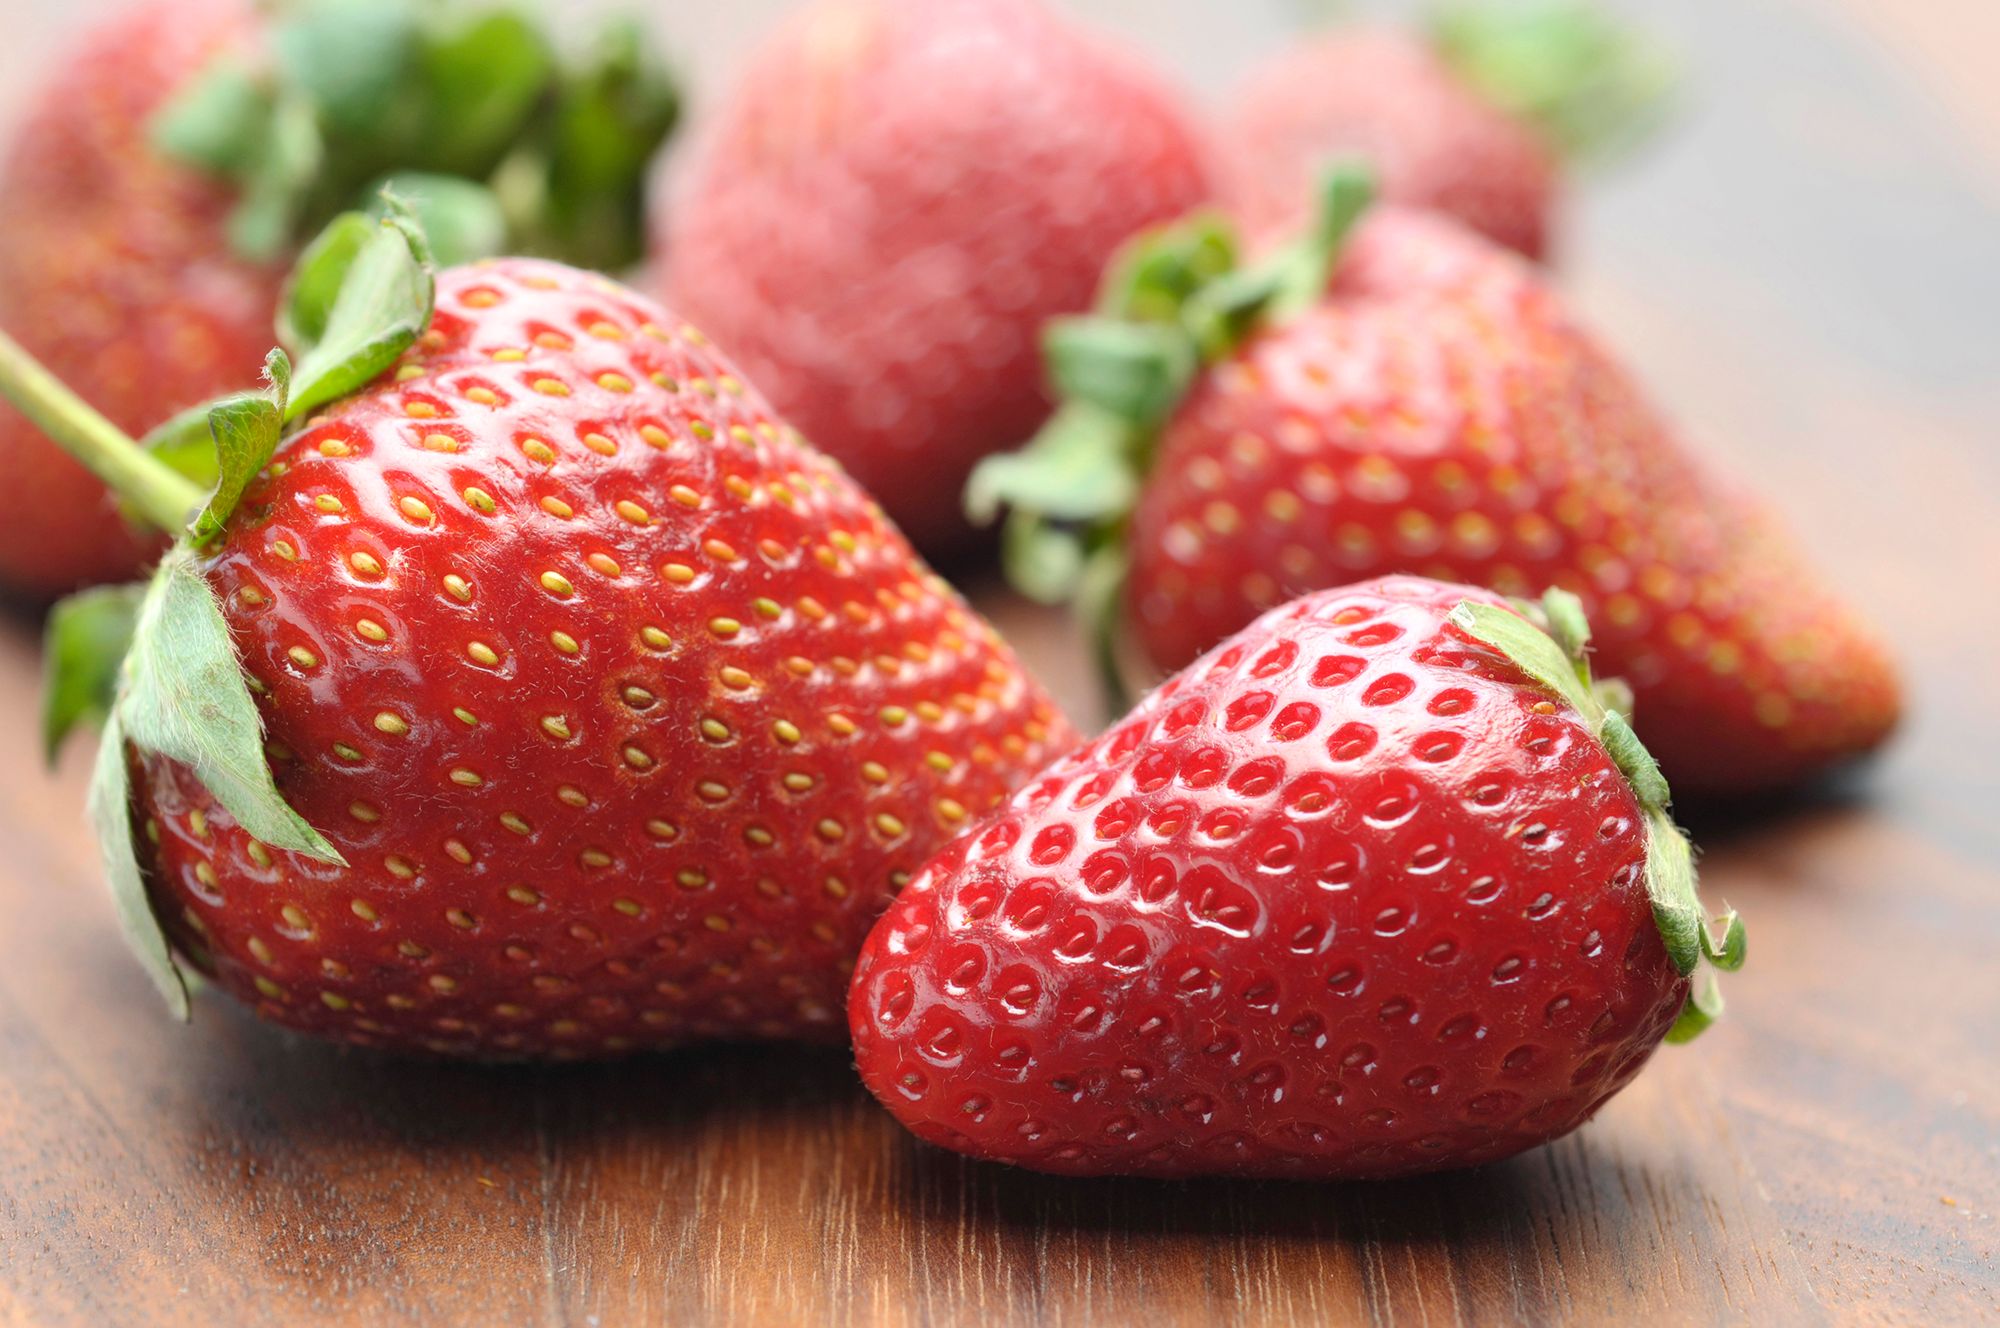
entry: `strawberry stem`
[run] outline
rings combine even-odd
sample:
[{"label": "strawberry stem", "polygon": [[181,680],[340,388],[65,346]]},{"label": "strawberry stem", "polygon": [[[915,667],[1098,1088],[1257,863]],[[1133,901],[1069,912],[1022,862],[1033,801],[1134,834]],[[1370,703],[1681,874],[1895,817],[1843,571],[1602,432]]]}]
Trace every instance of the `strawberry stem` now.
[{"label": "strawberry stem", "polygon": [[203,490],[142,448],[53,375],[6,333],[0,330],[0,392],[53,441],[95,475],[151,525],[170,535],[177,535],[206,498]]}]

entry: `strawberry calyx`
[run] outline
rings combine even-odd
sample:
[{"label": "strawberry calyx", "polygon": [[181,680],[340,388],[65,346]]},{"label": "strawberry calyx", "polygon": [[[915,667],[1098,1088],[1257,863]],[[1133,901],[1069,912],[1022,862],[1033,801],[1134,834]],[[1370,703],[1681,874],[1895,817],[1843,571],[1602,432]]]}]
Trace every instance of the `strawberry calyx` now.
[{"label": "strawberry calyx", "polygon": [[1512,610],[1473,600],[1460,601],[1449,614],[1447,623],[1466,638],[1496,651],[1531,680],[1572,708],[1602,745],[1628,783],[1648,821],[1648,845],[1644,879],[1656,923],[1671,961],[1681,975],[1692,978],[1703,961],[1707,962],[1668,1038],[1681,1043],[1695,1037],[1721,1014],[1722,1002],[1713,970],[1736,971],[1744,961],[1748,936],[1733,908],[1711,923],[1699,897],[1692,847],[1669,813],[1670,789],[1658,765],[1629,724],[1630,690],[1594,681],[1588,659],[1589,628],[1579,600],[1570,592],[1551,588],[1539,602],[1515,601]]},{"label": "strawberry calyx", "polygon": [[435,268],[424,230],[399,200],[389,196],[383,220],[343,213],[307,248],[293,272],[281,321],[288,344],[266,357],[264,386],[185,411],[138,443],[122,434],[0,332],[0,392],[99,477],[134,511],[176,539],[144,585],[91,589],[60,603],[48,619],[43,733],[51,757],[78,723],[97,722],[102,730],[91,790],[92,818],[122,928],[170,1006],[181,1018],[188,1014],[186,982],[147,903],[130,807],[129,751],[155,752],[184,764],[244,830],[269,847],[344,866],[340,852],[282,799],[267,759],[260,715],[215,592],[200,568],[199,552],[223,533],[248,487],[269,462],[290,425],[369,383],[415,342],[431,321]]},{"label": "strawberry calyx", "polygon": [[239,200],[229,220],[229,241],[241,256],[258,262],[276,260],[338,213],[389,183],[410,199],[450,262],[507,252],[545,253],[587,266],[613,268],[637,261],[643,250],[643,189],[646,167],[678,118],[679,94],[636,23],[626,17],[608,21],[585,52],[566,57],[541,25],[509,6],[479,2],[414,5],[404,0],[293,0],[262,26],[259,40],[218,55],[154,116],[153,141],[165,154],[235,185]]},{"label": "strawberry calyx", "polygon": [[1495,106],[1534,126],[1550,146],[1570,161],[1602,161],[1630,150],[1662,124],[1682,74],[1675,56],[1610,13],[1599,0],[1513,0],[1499,5],[1481,0],[1450,0],[1430,15],[1429,34],[1434,50],[1459,78]]},{"label": "strawberry calyx", "polygon": [[1002,531],[1002,564],[1017,590],[1043,603],[1073,602],[1096,643],[1103,682],[1114,699],[1124,694],[1111,643],[1125,564],[1125,529],[1162,429],[1205,367],[1226,359],[1259,331],[1282,324],[1322,299],[1347,236],[1373,198],[1372,177],[1361,167],[1342,163],[1327,171],[1312,222],[1290,243],[1253,262],[1244,262],[1233,227],[1220,216],[1204,212],[1141,234],[1119,251],[1108,267],[1093,313],[1052,320],[1044,334],[1044,364],[1059,405],[1035,438],[1017,452],[988,457],[971,475],[964,501],[974,523],[989,524],[1004,506],[1009,509]]}]

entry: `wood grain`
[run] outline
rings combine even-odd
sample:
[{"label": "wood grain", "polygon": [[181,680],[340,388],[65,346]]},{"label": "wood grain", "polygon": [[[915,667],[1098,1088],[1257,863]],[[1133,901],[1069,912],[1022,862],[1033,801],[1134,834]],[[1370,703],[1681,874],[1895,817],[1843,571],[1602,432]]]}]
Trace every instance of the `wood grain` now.
[{"label": "wood grain", "polygon": [[[545,1072],[415,1064],[304,1043],[204,997],[192,1030],[173,1029],[119,943],[82,822],[82,751],[47,780],[34,773],[32,626],[0,629],[0,1022],[0,1324],[1318,1324],[1990,1322],[2000,1319],[2000,864],[1997,627],[1983,580],[2000,566],[2000,227],[1979,174],[2000,167],[2000,132],[1922,94],[1926,53],[1939,50],[1938,5],[1870,8],[1894,59],[1802,0],[1649,9],[1696,57],[1703,101],[1653,161],[1593,194],[1570,246],[1577,293],[1713,452],[1783,500],[1824,560],[1895,634],[1919,701],[1906,734],[1882,762],[1801,802],[1697,810],[1707,888],[1751,918],[1754,949],[1723,1024],[1695,1047],[1666,1054],[1584,1131],[1552,1147],[1476,1173],[1374,1187],[1061,1181],[979,1166],[915,1144],[865,1097],[841,1051],[747,1046]],[[978,598],[1080,716],[1091,714],[1078,645],[1059,619],[986,588]],[[1984,95],[1953,71],[1952,97]]]}]

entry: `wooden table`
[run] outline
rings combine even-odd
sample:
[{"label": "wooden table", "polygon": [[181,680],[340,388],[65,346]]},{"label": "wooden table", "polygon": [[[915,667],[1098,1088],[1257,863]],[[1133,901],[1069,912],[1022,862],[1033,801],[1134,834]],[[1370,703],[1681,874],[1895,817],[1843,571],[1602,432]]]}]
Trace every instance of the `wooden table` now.
[{"label": "wooden table", "polygon": [[[1854,6],[1850,18],[1777,0],[1653,8],[1694,55],[1700,82],[1678,138],[1591,197],[1573,239],[1569,279],[1680,414],[1741,472],[1779,491],[1811,543],[1896,635],[1918,699],[1904,738],[1874,769],[1784,807],[1711,809],[1699,818],[1708,889],[1751,919],[1754,950],[1723,1025],[1693,1048],[1671,1051],[1578,1136],[1476,1173],[1374,1187],[1066,1182],[973,1165],[914,1144],[859,1089],[843,1054],[778,1048],[702,1050],[606,1067],[537,1071],[415,1065],[303,1043],[204,997],[193,1030],[171,1028],[117,939],[82,823],[82,751],[50,781],[34,773],[32,627],[1,632],[0,849],[0,1323],[287,1323],[1325,1323],[1366,1321],[1967,1322],[2000,1318],[2000,969],[2000,701],[1992,682],[2000,635],[1992,581],[2000,556],[2000,105],[1951,20],[1996,25],[1973,5]],[[981,599],[1083,713],[1078,654],[1060,622],[986,591]]]}]

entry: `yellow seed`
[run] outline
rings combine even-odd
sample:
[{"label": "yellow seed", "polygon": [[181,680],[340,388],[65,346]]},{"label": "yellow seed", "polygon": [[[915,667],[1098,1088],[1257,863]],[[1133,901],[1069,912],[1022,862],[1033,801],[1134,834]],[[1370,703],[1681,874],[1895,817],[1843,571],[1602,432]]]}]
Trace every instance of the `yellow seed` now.
[{"label": "yellow seed", "polygon": [[532,385],[536,392],[544,395],[562,397],[570,396],[570,389],[567,384],[552,378],[544,377],[536,379]]},{"label": "yellow seed", "polygon": [[750,687],[755,681],[754,676],[742,669],[734,666],[724,666],[718,670],[718,678],[726,687],[739,690]]},{"label": "yellow seed", "polygon": [[701,496],[697,491],[683,484],[674,484],[669,490],[669,496],[680,505],[691,508],[699,507],[702,501]]},{"label": "yellow seed", "polygon": [[257,961],[267,965],[271,963],[273,956],[268,944],[258,937],[252,937],[246,944],[246,948]]},{"label": "yellow seed", "polygon": [[637,746],[628,746],[623,749],[622,756],[627,765],[633,768],[642,770],[650,768],[653,764],[653,758]]},{"label": "yellow seed", "polygon": [[246,585],[237,592],[242,603],[252,606],[260,606],[267,602],[267,597],[255,587]]},{"label": "yellow seed", "polygon": [[788,671],[799,677],[809,676],[814,671],[815,667],[812,661],[802,656],[790,656],[784,663]]},{"label": "yellow seed", "polygon": [[557,455],[547,442],[537,437],[531,437],[521,441],[520,446],[522,452],[532,460],[545,466],[553,464],[557,459]]},{"label": "yellow seed", "polygon": [[679,831],[677,827],[666,821],[658,819],[648,820],[646,827],[647,831],[652,837],[665,841],[669,841],[678,837]]},{"label": "yellow seed", "polygon": [[733,734],[727,725],[718,720],[711,718],[705,718],[700,723],[700,731],[706,739],[712,742],[724,742],[729,740]]},{"label": "yellow seed", "polygon": [[542,902],[543,896],[538,892],[524,885],[517,885],[509,888],[506,893],[511,900],[526,906],[533,906]]},{"label": "yellow seed", "polygon": [[642,643],[652,650],[661,651],[668,649],[672,643],[671,637],[664,631],[656,627],[650,626],[641,629],[640,636]]},{"label": "yellow seed", "polygon": [[498,818],[502,826],[513,833],[524,836],[531,833],[531,826],[525,819],[513,812],[505,812]]},{"label": "yellow seed", "polygon": [[271,999],[285,999],[285,990],[269,978],[262,975],[258,975],[253,978],[253,984],[261,994]]},{"label": "yellow seed", "polygon": [[407,880],[413,878],[415,874],[415,869],[407,860],[397,855],[391,855],[384,860],[384,867],[393,875],[401,879]]},{"label": "yellow seed", "polygon": [[328,1008],[337,1012],[343,1012],[351,1008],[351,1002],[345,997],[330,991],[321,991],[320,996],[321,1000]]},{"label": "yellow seed", "polygon": [[525,359],[526,355],[525,349],[509,347],[494,350],[491,354],[493,359],[504,362],[517,362]]},{"label": "yellow seed", "polygon": [[885,725],[892,727],[897,727],[907,722],[909,715],[907,710],[900,706],[891,706],[883,707],[880,713],[880,718]]},{"label": "yellow seed", "polygon": [[500,399],[497,393],[490,389],[482,386],[476,386],[466,390],[463,394],[468,401],[485,406],[492,406],[497,405]]},{"label": "yellow seed", "polygon": [[725,617],[717,617],[711,619],[708,624],[709,630],[716,636],[726,638],[735,636],[741,629],[741,625],[736,619]]},{"label": "yellow seed", "polygon": [[421,500],[412,496],[404,496],[398,503],[399,509],[407,518],[413,521],[426,524],[432,521],[434,515],[432,509]]},{"label": "yellow seed", "polygon": [[286,904],[279,910],[286,925],[295,930],[302,931],[309,930],[311,926],[310,918],[298,907],[292,904]]},{"label": "yellow seed", "polygon": [[461,841],[456,839],[447,839],[444,843],[445,850],[450,857],[461,864],[469,864],[473,861],[474,856],[470,849]]},{"label": "yellow seed", "polygon": [[672,584],[683,585],[691,583],[695,578],[696,573],[692,567],[681,563],[667,563],[661,569],[663,577]]},{"label": "yellow seed", "polygon": [[351,450],[346,443],[338,439],[327,439],[317,443],[317,450],[322,456],[336,458],[351,455]]},{"label": "yellow seed", "polygon": [[719,915],[711,914],[704,918],[704,924],[708,929],[720,933],[729,931],[731,927],[729,920]]},{"label": "yellow seed", "polygon": [[783,719],[774,722],[772,729],[775,737],[781,742],[788,744],[794,744],[801,740],[802,734],[798,727],[789,721]]},{"label": "yellow seed", "polygon": [[260,868],[268,868],[272,862],[271,855],[262,843],[253,840],[247,845],[246,852],[247,856]]},{"label": "yellow seed", "polygon": [[452,712],[454,716],[467,726],[477,726],[478,718],[470,711],[462,707],[455,707]]},{"label": "yellow seed", "polygon": [[936,809],[940,818],[948,822],[957,822],[963,820],[967,813],[963,805],[950,798],[939,798],[936,804]]},{"label": "yellow seed", "polygon": [[812,787],[813,781],[811,776],[800,772],[786,773],[782,780],[788,790],[795,792],[803,792],[808,790]]},{"label": "yellow seed", "polygon": [[601,552],[596,552],[589,555],[586,560],[592,569],[605,576],[615,577],[621,574],[622,568],[620,564],[608,555]]},{"label": "yellow seed", "polygon": [[462,602],[469,602],[472,597],[472,589],[469,583],[463,577],[456,574],[448,574],[442,578],[442,585],[452,597]]},{"label": "yellow seed", "polygon": [[761,617],[774,620],[782,615],[782,606],[772,599],[765,597],[759,597],[753,601],[753,609]]},{"label": "yellow seed", "polygon": [[643,709],[653,704],[656,699],[653,693],[644,688],[632,685],[624,688],[622,692],[622,698],[629,707],[636,709]]},{"label": "yellow seed", "polygon": [[334,743],[332,749],[335,755],[341,760],[352,762],[361,760],[363,754],[357,749],[345,743]]},{"label": "yellow seed", "polygon": [[560,740],[567,740],[572,736],[572,732],[565,718],[559,715],[549,715],[542,718],[540,722],[541,728],[551,736]]},{"label": "yellow seed", "polygon": [[600,320],[591,324],[587,330],[589,334],[600,339],[621,340],[625,339],[625,334],[621,328],[609,322]]},{"label": "yellow seed", "polygon": [[383,711],[374,716],[374,727],[380,732],[393,736],[401,736],[407,734],[410,726],[403,718],[391,712]]},{"label": "yellow seed", "polygon": [[459,440],[451,435],[439,432],[433,432],[425,435],[422,441],[424,447],[428,450],[441,453],[455,453],[459,447]]},{"label": "yellow seed", "polygon": [[827,717],[828,727],[836,734],[842,736],[850,736],[858,731],[858,725],[850,717],[839,714],[832,714]]},{"label": "yellow seed", "polygon": [[565,597],[574,594],[574,587],[566,578],[554,571],[547,571],[541,574],[539,581],[543,588],[554,595]]},{"label": "yellow seed", "polygon": [[609,438],[600,432],[587,432],[582,437],[582,441],[587,449],[600,455],[608,456],[616,454],[616,444]]},{"label": "yellow seed", "polygon": [[288,541],[280,539],[274,541],[271,547],[273,552],[283,560],[290,562],[297,561],[299,556],[295,547]]},{"label": "yellow seed", "polygon": [[637,902],[627,898],[621,898],[613,901],[613,907],[623,915],[636,917],[642,912],[641,906]]},{"label": "yellow seed", "polygon": [[561,653],[574,654],[580,650],[580,646],[574,637],[563,631],[557,630],[551,632],[549,638],[551,645]]},{"label": "yellow seed", "polygon": [[627,393],[633,390],[633,384],[631,380],[623,375],[611,372],[598,375],[596,381],[598,386],[606,390],[619,393]]},{"label": "yellow seed", "polygon": [[954,763],[951,757],[945,753],[935,750],[926,754],[925,761],[931,768],[940,772],[948,772],[952,767]]},{"label": "yellow seed", "polygon": [[483,785],[483,778],[477,773],[467,768],[459,767],[449,771],[449,778],[454,784],[464,787],[477,787]]},{"label": "yellow seed", "polygon": [[583,850],[579,855],[579,863],[585,867],[592,869],[601,869],[610,865],[613,860],[610,854],[601,849],[592,848]]},{"label": "yellow seed", "polygon": [[874,823],[877,830],[886,837],[893,838],[903,835],[905,828],[904,823],[896,817],[887,813],[879,813],[874,819]]},{"label": "yellow seed", "polygon": [[320,494],[313,500],[315,507],[322,512],[337,513],[344,511],[344,506],[338,497],[330,494]]},{"label": "yellow seed", "polygon": [[649,522],[650,516],[645,508],[630,500],[619,500],[615,505],[616,513],[631,523],[643,526]]},{"label": "yellow seed", "polygon": [[477,925],[477,918],[464,908],[454,907],[446,910],[446,917],[453,925],[465,929],[470,929]]},{"label": "yellow seed", "polygon": [[734,562],[738,560],[738,554],[732,546],[721,540],[712,538],[704,542],[703,549],[709,556],[719,561],[728,562]]},{"label": "yellow seed", "polygon": [[665,448],[669,446],[672,440],[670,435],[657,425],[648,424],[642,426],[639,432],[643,441],[656,448]]},{"label": "yellow seed", "polygon": [[864,779],[871,783],[880,784],[886,783],[890,777],[888,769],[876,761],[867,761],[861,766],[860,771]]},{"label": "yellow seed", "polygon": [[730,791],[727,786],[715,781],[709,780],[700,782],[697,786],[697,793],[703,800],[711,802],[720,802],[726,800],[730,795]]},{"label": "yellow seed", "polygon": [[704,888],[708,883],[708,879],[705,873],[697,869],[683,869],[676,874],[677,883],[683,888],[692,890]]},{"label": "yellow seed", "polygon": [[381,625],[370,619],[363,618],[356,623],[356,630],[359,635],[373,642],[382,642],[388,640],[388,631]]},{"label": "yellow seed", "polygon": [[382,565],[373,555],[365,551],[355,551],[349,555],[349,564],[358,575],[373,578],[382,575]]},{"label": "yellow seed", "polygon": [[816,832],[824,839],[831,841],[836,841],[845,837],[845,827],[838,822],[830,818],[819,820],[815,827]]},{"label": "yellow seed", "polygon": [[497,509],[497,504],[491,495],[477,486],[471,486],[463,490],[461,496],[468,506],[483,514],[493,514]]},{"label": "yellow seed", "polygon": [[741,476],[732,474],[726,477],[725,484],[727,491],[740,500],[748,501],[754,497],[755,487],[747,480]]},{"label": "yellow seed", "polygon": [[557,518],[566,520],[571,518],[574,513],[572,507],[561,499],[551,496],[542,498],[540,505],[544,511]]},{"label": "yellow seed", "polygon": [[466,653],[475,662],[484,666],[491,667],[497,665],[499,661],[499,655],[489,646],[484,642],[475,641],[466,646]]},{"label": "yellow seed", "polygon": [[293,646],[288,649],[287,654],[295,665],[302,669],[311,669],[316,667],[318,663],[318,658],[312,651],[302,646]]}]

